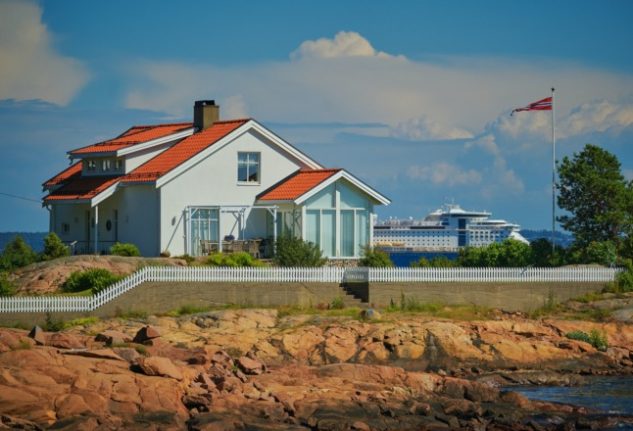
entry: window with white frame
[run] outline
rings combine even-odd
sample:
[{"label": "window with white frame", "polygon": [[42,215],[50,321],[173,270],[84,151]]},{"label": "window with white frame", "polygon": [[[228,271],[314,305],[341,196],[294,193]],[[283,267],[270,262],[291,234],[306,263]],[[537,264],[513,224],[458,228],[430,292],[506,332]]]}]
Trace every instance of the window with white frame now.
[{"label": "window with white frame", "polygon": [[85,164],[87,171],[94,172],[96,169],[97,165],[95,160],[94,159],[90,159],[86,161]]},{"label": "window with white frame", "polygon": [[261,167],[261,156],[259,152],[238,152],[238,182],[243,183],[260,183]]},{"label": "window with white frame", "polygon": [[102,162],[102,171],[106,172],[111,170],[112,168],[112,160],[110,159],[103,159]]}]

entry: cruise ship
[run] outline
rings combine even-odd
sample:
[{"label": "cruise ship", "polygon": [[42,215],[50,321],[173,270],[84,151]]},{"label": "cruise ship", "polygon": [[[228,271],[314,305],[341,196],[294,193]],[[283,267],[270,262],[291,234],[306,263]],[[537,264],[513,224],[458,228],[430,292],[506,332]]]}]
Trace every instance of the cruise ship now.
[{"label": "cruise ship", "polygon": [[405,220],[391,219],[376,223],[373,230],[373,242],[374,246],[389,250],[454,252],[463,247],[470,246],[476,247],[488,245],[495,242],[501,242],[509,238],[525,243],[529,243],[519,232],[519,226],[500,219],[491,219],[491,213],[483,211],[468,211],[455,204],[449,204],[429,214],[422,220]]}]

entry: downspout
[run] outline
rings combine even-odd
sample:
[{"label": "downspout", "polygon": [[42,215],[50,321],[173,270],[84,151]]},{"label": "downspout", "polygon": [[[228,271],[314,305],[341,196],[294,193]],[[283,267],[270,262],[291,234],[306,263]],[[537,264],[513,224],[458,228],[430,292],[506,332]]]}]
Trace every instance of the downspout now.
[{"label": "downspout", "polygon": [[99,254],[98,249],[98,205],[95,205],[95,216],[94,231],[95,229],[94,236],[94,252],[97,256]]}]

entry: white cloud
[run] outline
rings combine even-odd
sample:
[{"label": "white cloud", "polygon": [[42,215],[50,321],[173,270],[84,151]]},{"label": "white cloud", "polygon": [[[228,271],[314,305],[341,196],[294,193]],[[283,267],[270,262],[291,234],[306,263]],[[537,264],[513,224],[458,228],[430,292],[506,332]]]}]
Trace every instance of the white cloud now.
[{"label": "white cloud", "polygon": [[334,58],[343,57],[373,57],[390,58],[394,56],[375,50],[369,41],[356,32],[349,32],[341,31],[337,33],[333,39],[325,38],[304,41],[297,49],[290,54],[290,58],[294,60]]},{"label": "white cloud", "polygon": [[455,165],[443,162],[439,162],[429,166],[421,166],[417,165],[411,166],[407,169],[407,176],[412,179],[416,180],[429,181],[436,185],[454,186],[459,185],[474,185],[480,183],[482,179],[481,174],[475,170],[471,169],[469,170],[463,169]]},{"label": "white cloud", "polygon": [[413,118],[399,123],[390,129],[390,135],[397,138],[412,140],[418,140],[455,139],[465,139],[472,138],[473,134],[467,130],[452,126],[448,126],[425,116],[426,117]]},{"label": "white cloud", "polygon": [[[441,132],[451,135],[466,135],[467,131],[476,131],[501,112],[509,113],[511,109],[545,96],[552,84],[561,83],[557,101],[558,112],[562,116],[588,100],[599,99],[616,100],[622,96],[622,89],[633,89],[633,76],[562,63],[542,61],[538,63],[502,58],[446,58],[420,61],[397,57],[378,51],[358,33],[342,32],[331,38],[303,42],[291,55],[293,60],[223,67],[152,60],[139,61],[133,69],[128,70],[130,86],[127,96],[127,107],[155,110],[175,115],[189,115],[193,100],[207,97],[215,99],[225,106],[228,98],[241,94],[243,110],[261,120],[279,122],[374,122],[387,124],[395,128],[411,119],[425,119],[441,125]],[[547,122],[547,115],[541,120],[532,113],[520,113],[508,120],[506,134],[518,133],[512,127],[524,127],[541,130],[536,121]],[[422,137],[442,135],[422,121],[425,131],[418,132]]]},{"label": "white cloud", "polygon": [[20,100],[39,99],[65,106],[88,80],[88,71],[78,60],[63,56],[56,51],[52,42],[53,37],[41,20],[43,12],[39,6],[29,1],[17,1],[8,0],[0,2],[0,99],[7,99],[11,98]]},{"label": "white cloud", "polygon": [[614,129],[621,129],[633,124],[633,104],[629,103],[617,103],[605,100],[584,103],[578,107],[572,110],[569,116],[563,119],[559,127],[561,137],[566,137],[580,135],[588,133],[601,132]]}]

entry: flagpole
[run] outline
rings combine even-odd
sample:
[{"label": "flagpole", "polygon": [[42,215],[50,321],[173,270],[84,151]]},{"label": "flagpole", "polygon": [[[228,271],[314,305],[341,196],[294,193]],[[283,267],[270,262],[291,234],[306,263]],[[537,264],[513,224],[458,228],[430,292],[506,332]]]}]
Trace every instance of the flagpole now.
[{"label": "flagpole", "polygon": [[555,125],[555,97],[554,99],[555,88],[551,87],[552,97],[552,117],[551,121],[552,125],[552,233],[551,237],[552,241],[552,256],[555,252],[555,231],[556,229],[555,224],[556,218],[555,214],[556,202],[556,148]]}]

